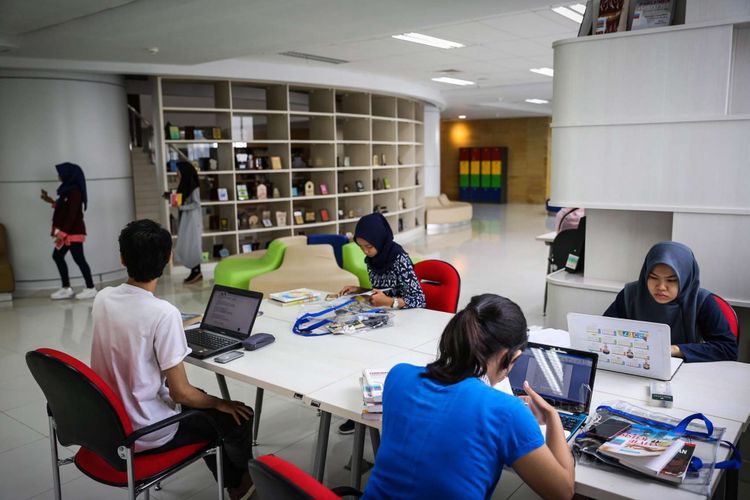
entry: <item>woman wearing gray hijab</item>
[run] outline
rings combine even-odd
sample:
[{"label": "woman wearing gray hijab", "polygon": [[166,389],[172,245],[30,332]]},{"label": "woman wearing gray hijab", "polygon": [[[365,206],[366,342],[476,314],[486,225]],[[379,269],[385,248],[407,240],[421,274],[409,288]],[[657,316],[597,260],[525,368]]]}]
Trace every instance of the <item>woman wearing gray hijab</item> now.
[{"label": "woman wearing gray hijab", "polygon": [[628,283],[605,312],[605,316],[667,324],[671,331],[671,356],[684,358],[686,362],[700,362],[729,360],[737,361],[737,343],[727,320],[710,291],[700,288],[699,267],[691,249],[684,244],[669,241],[656,244],[649,250],[637,281]]}]

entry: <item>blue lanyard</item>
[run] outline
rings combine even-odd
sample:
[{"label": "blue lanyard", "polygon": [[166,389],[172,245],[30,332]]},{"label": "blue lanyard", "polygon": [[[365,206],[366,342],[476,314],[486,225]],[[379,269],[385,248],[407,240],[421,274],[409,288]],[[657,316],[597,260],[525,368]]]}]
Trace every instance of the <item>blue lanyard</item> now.
[{"label": "blue lanyard", "polygon": [[[710,442],[715,442],[719,440],[712,437],[714,427],[712,423],[706,416],[701,413],[695,413],[688,416],[675,425],[632,414],[606,405],[601,405],[596,410],[605,410],[615,415],[621,416],[631,421],[650,426],[670,430],[678,434],[688,437],[692,437]],[[715,469],[739,469],[742,464],[742,460],[740,452],[730,441],[722,440],[718,444],[728,448],[732,451],[729,459],[715,464]],[[688,430],[687,428],[690,423],[697,419],[703,421],[706,427],[706,432]],[[690,463],[688,470],[692,472],[696,472],[704,466],[703,462],[699,457],[693,456]]]},{"label": "blue lanyard", "polygon": [[330,332],[316,333],[312,333],[317,329],[333,321],[329,319],[324,319],[311,324],[306,324],[312,320],[331,313],[336,310],[356,302],[356,300],[352,298],[335,306],[313,313],[305,313],[296,320],[293,326],[292,330],[295,334],[308,337],[321,336],[330,334]]}]

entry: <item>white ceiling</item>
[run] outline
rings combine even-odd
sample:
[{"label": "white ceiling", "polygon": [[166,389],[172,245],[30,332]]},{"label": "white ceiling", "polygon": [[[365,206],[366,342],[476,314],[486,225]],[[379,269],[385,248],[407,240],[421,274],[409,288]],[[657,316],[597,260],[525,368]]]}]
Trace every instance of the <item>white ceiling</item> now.
[{"label": "white ceiling", "polygon": [[[531,73],[528,68],[552,65],[552,41],[576,36],[579,25],[550,11],[550,7],[562,4],[545,0],[378,0],[252,0],[0,0],[0,39],[11,40],[17,47],[0,60],[0,66],[12,66],[13,58],[29,58],[122,63],[183,65],[189,75],[189,66],[231,59],[331,67],[327,64],[297,60],[278,54],[285,51],[297,51],[349,61],[337,68],[398,78],[440,90],[447,104],[443,114],[447,119],[463,113],[472,118],[551,115],[551,105],[525,104],[524,98],[552,99],[552,78]],[[464,48],[443,50],[393,39],[390,35],[414,31],[466,44]],[[476,86],[462,88],[430,81],[444,70],[456,70],[450,76],[476,81]],[[159,54],[149,54],[148,47],[159,47]]]}]

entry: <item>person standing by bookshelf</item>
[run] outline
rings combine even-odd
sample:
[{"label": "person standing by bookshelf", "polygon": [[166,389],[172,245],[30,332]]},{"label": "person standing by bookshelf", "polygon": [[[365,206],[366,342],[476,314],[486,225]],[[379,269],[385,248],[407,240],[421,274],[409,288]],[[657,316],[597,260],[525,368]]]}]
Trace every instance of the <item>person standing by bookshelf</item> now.
[{"label": "person standing by bookshelf", "polygon": [[[53,300],[67,299],[74,297],[81,300],[94,298],[97,293],[92,277],[90,268],[84,256],[83,244],[86,239],[86,231],[83,214],[87,207],[88,202],[85,176],[80,166],[69,162],[65,162],[55,166],[61,183],[57,190],[57,199],[51,198],[45,190],[41,190],[41,199],[52,205],[54,210],[52,224],[51,235],[54,239],[54,250],[52,256],[61,277],[62,287],[50,296]],[[76,295],[71,287],[65,256],[70,251],[81,272],[87,287]]]},{"label": "person standing by bookshelf", "polygon": [[[355,228],[354,240],[366,255],[365,260],[370,281],[375,292],[369,298],[371,305],[378,307],[388,307],[393,309],[414,308],[424,308],[426,304],[425,296],[415,272],[410,258],[404,249],[394,241],[393,233],[389,223],[381,213],[376,212],[362,217]],[[348,420],[338,427],[339,434],[350,434],[354,432],[354,421]],[[339,291],[340,295],[361,292],[360,287],[348,286]]]},{"label": "person standing by bookshelf", "polygon": [[175,250],[175,260],[190,269],[190,273],[184,281],[185,284],[191,284],[201,281],[203,277],[201,270],[202,246],[201,240],[203,229],[199,182],[198,174],[192,164],[185,161],[177,162],[177,174],[179,182],[177,191],[181,196],[181,203],[179,207],[179,218],[178,235]]}]

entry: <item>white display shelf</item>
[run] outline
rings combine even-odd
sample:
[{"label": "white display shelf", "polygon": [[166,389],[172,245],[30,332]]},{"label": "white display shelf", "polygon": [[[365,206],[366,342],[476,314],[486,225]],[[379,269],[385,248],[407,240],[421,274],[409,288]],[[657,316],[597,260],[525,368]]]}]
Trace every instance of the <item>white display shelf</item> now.
[{"label": "white display shelf", "polygon": [[[155,128],[161,149],[162,165],[166,165],[170,147],[215,144],[221,170],[199,171],[201,178],[217,176],[214,187],[228,188],[231,197],[236,197],[235,185],[251,182],[254,176],[265,176],[284,194],[290,194],[294,185],[301,189],[300,178],[308,178],[318,184],[327,183],[330,195],[321,195],[226,201],[207,201],[202,203],[204,214],[230,220],[231,231],[204,231],[204,251],[213,251],[213,244],[223,244],[233,254],[238,254],[242,244],[250,242],[264,244],[277,237],[291,235],[314,228],[330,228],[330,232],[344,232],[344,226],[360,218],[336,220],[339,209],[357,208],[367,214],[377,204],[395,204],[396,195],[403,193],[412,203],[421,199],[424,186],[401,186],[397,170],[422,167],[421,160],[424,156],[422,135],[424,107],[422,103],[412,99],[352,90],[292,84],[185,77],[159,77],[157,101],[159,119]],[[249,154],[281,157],[283,169],[236,169],[233,146],[254,150]],[[167,121],[178,127],[221,128],[224,139],[175,140],[165,139],[163,132]],[[286,211],[289,225],[238,229],[241,214],[260,214],[261,210]],[[343,185],[358,178],[369,188],[373,178],[388,170],[394,171],[389,177],[393,188],[375,191],[339,192]],[[312,210],[328,209],[332,221],[294,225],[292,210],[307,205]],[[270,139],[239,140],[233,117],[267,117],[252,123],[267,130],[254,130],[255,137],[267,135]],[[406,223],[404,231],[412,235],[415,229],[423,229],[424,206],[386,213],[393,226],[395,216],[414,212],[421,224]],[[406,165],[371,165],[373,156],[384,154],[394,161],[398,155],[406,160]],[[290,169],[292,159],[300,150],[308,164],[314,161],[324,166]],[[164,185],[174,184],[176,172],[163,172]],[[356,166],[333,166],[349,156]],[[165,207],[164,214],[168,219],[171,210]]]}]

